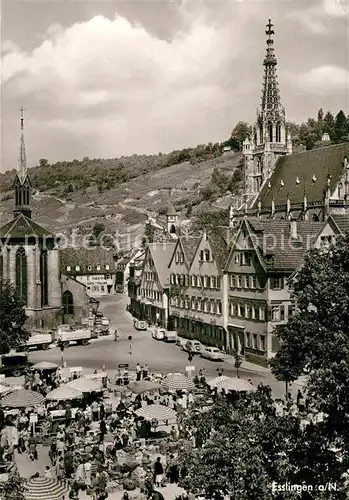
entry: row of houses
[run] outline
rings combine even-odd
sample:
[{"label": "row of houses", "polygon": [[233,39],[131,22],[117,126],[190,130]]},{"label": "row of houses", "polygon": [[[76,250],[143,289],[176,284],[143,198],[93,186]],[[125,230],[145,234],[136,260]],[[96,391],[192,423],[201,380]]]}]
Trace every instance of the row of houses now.
[{"label": "row of houses", "polygon": [[349,229],[349,216],[342,214],[332,214],[323,222],[250,218],[241,220],[237,229],[219,228],[209,234],[205,232],[199,237],[178,237],[177,242],[151,243],[147,245],[144,254],[140,254],[130,267],[128,287],[131,312],[137,317],[153,323],[159,322],[168,329],[175,329],[184,337],[198,340],[207,345],[215,345],[228,351],[236,350],[253,362],[264,364],[278,351],[278,343],[273,331],[276,325],[285,323],[294,312],[288,281],[301,267],[305,254],[313,247],[326,247],[336,236],[345,234]]}]

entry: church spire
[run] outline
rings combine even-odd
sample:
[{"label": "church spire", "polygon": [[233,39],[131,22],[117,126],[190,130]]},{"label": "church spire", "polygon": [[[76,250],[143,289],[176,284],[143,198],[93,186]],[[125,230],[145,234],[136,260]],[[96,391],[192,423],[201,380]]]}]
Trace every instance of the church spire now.
[{"label": "church spire", "polygon": [[262,112],[267,113],[271,111],[281,111],[282,109],[277,76],[277,60],[274,51],[274,42],[273,35],[275,34],[274,27],[270,18],[269,18],[265,33],[267,36],[266,44],[267,43],[266,53],[263,64],[264,66],[264,77],[262,93],[262,101],[261,108]]},{"label": "church spire", "polygon": [[20,155],[18,163],[18,167],[14,183],[15,199],[15,204],[14,215],[15,217],[22,214],[28,218],[31,218],[31,210],[30,206],[31,202],[31,186],[27,171],[26,153],[25,149],[24,132],[24,108],[20,107],[20,129],[21,133],[20,138]]},{"label": "church spire", "polygon": [[20,154],[18,168],[18,176],[23,183],[27,175],[27,170],[26,153],[25,149],[24,132],[24,110],[23,106],[22,106],[19,111],[20,111],[20,121],[21,119],[20,126],[21,133],[20,140]]}]

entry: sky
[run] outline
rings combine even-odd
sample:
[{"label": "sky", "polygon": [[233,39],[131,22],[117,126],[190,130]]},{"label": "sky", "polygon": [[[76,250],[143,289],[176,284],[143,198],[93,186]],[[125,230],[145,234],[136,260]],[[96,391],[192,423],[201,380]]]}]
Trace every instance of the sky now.
[{"label": "sky", "polygon": [[135,1],[99,1],[65,0],[59,1],[2,0],[1,33],[1,171],[17,168],[19,152],[19,107],[25,107],[25,135],[28,166],[35,166],[42,157],[51,162],[84,158],[115,158],[123,155],[164,153],[177,149],[226,140],[239,119],[253,123],[261,98],[263,60],[266,44],[265,26],[270,16],[275,26],[275,53],[277,58],[281,97],[288,120],[299,122],[316,115],[319,108],[349,112],[349,0],[334,0],[214,1],[187,0]]}]

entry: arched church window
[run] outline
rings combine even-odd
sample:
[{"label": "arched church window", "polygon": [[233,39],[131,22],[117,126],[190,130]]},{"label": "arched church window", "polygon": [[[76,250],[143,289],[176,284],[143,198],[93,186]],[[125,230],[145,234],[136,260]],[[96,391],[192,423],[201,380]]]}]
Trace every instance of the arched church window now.
[{"label": "arched church window", "polygon": [[338,198],[341,198],[343,195],[343,186],[341,182],[338,186]]},{"label": "arched church window", "polygon": [[63,311],[64,315],[74,315],[74,303],[73,294],[69,291],[68,290],[63,293],[62,297],[62,301]]},{"label": "arched church window", "polygon": [[27,302],[27,293],[28,289],[27,282],[28,277],[27,276],[27,256],[25,251],[23,247],[20,247],[16,253],[16,289],[17,293],[26,306]]},{"label": "arched church window", "polygon": [[281,125],[279,121],[276,126],[276,142],[281,142]]},{"label": "arched church window", "polygon": [[259,130],[259,137],[260,135],[259,139],[260,144],[261,143],[265,142],[263,140],[263,130],[262,125]]},{"label": "arched church window", "polygon": [[42,250],[40,256],[40,270],[41,292],[41,307],[47,306],[48,304],[48,259],[47,250]]},{"label": "arched church window", "polygon": [[269,141],[272,142],[273,142],[273,124],[270,122],[268,122],[268,127]]}]

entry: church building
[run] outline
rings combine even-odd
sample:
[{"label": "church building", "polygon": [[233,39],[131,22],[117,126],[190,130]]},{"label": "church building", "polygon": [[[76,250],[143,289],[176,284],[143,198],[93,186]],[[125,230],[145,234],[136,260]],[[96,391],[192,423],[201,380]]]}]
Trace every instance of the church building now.
[{"label": "church building", "polygon": [[267,42],[266,55],[264,59],[264,73],[261,108],[257,112],[257,120],[252,129],[252,135],[243,142],[243,150],[245,173],[245,181],[244,198],[238,207],[233,203],[230,208],[230,226],[236,227],[237,221],[243,217],[258,217],[275,219],[324,221],[330,213],[347,213],[349,208],[349,143],[330,145],[324,139],[319,148],[298,153],[292,152],[292,140],[286,125],[285,110],[281,103],[277,74],[277,62],[274,52],[273,43],[274,28],[270,18],[266,28]]},{"label": "church building", "polygon": [[23,108],[21,108],[20,158],[14,182],[15,205],[13,214],[14,218],[0,228],[0,277],[10,280],[15,286],[18,295],[25,305],[28,322],[28,327],[45,328],[51,329],[65,321],[77,322],[88,312],[88,299],[85,286],[61,274],[60,269],[59,249],[58,240],[53,233],[33,221],[31,217],[31,197],[32,193],[31,184],[27,169],[24,135],[24,123]]}]

